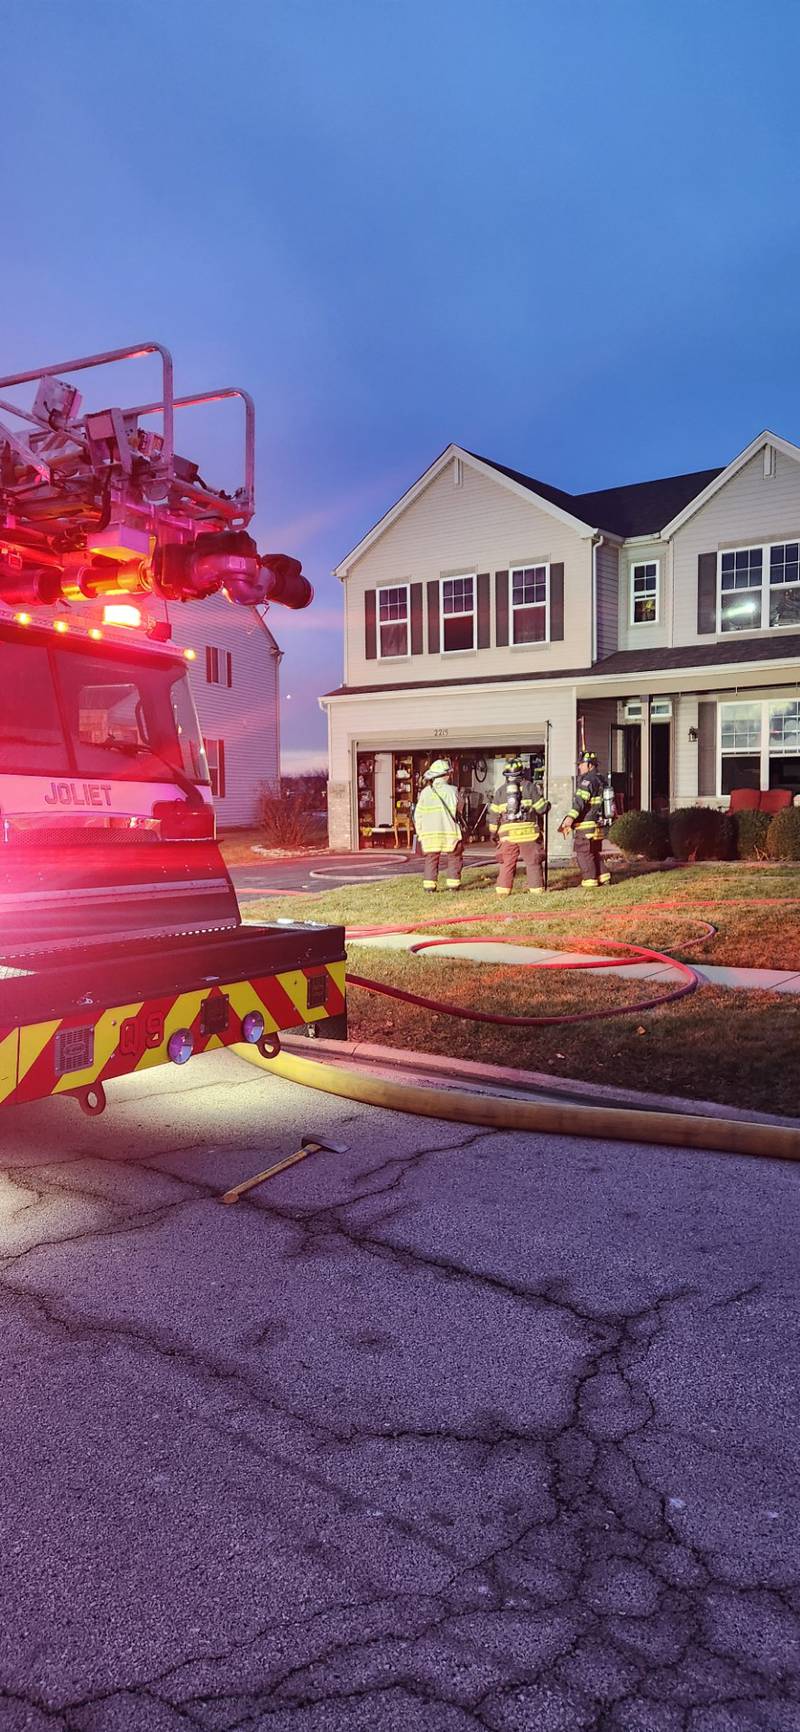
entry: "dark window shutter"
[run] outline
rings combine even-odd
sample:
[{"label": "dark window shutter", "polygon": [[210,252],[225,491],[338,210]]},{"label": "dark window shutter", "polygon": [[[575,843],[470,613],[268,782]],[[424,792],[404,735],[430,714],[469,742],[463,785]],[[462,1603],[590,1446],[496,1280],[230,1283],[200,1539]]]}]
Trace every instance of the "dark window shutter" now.
[{"label": "dark window shutter", "polygon": [[477,577],[477,649],[484,649],[490,647],[490,573],[480,573]]},{"label": "dark window shutter", "polygon": [[710,634],[716,632],[717,616],[717,555],[713,552],[698,555],[698,605],[697,626],[698,634]]},{"label": "dark window shutter", "polygon": [[550,565],[550,641],[564,641],[564,566],[562,562]]},{"label": "dark window shutter", "polygon": [[206,646],[206,679],[207,683],[213,683],[213,654],[211,646]]},{"label": "dark window shutter", "polygon": [[218,777],[219,797],[224,798],[226,794],[225,750],[224,740],[220,739],[218,742]]},{"label": "dark window shutter", "polygon": [[508,570],[495,572],[496,633],[496,644],[501,647],[509,644],[509,575]]},{"label": "dark window shutter", "polygon": [[410,639],[411,655],[417,655],[423,653],[423,585],[419,583],[412,583],[410,587]]},{"label": "dark window shutter", "polygon": [[440,646],[440,620],[439,616],[440,600],[440,584],[438,580],[430,580],[427,585],[428,639],[428,650],[430,654],[438,654]]},{"label": "dark window shutter", "polygon": [[376,601],[376,591],[372,589],[365,592],[365,651],[366,659],[376,659],[377,654]]},{"label": "dark window shutter", "polygon": [[231,689],[233,684],[232,677],[232,653],[228,651],[226,653],[226,683],[228,688]]},{"label": "dark window shutter", "polygon": [[717,791],[717,743],[716,739],[717,717],[717,706],[715,702],[699,702],[698,707],[698,795],[715,796]]}]

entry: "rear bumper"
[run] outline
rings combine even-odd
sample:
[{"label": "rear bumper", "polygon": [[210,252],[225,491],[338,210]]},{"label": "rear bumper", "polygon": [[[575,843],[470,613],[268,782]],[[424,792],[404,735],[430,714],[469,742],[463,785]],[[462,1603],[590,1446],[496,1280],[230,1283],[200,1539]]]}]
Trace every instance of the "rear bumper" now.
[{"label": "rear bumper", "polygon": [[252,1010],[262,1013],[266,1034],[346,1017],[344,939],[341,928],[285,927],[242,927],[235,932],[171,942],[155,953],[127,945],[100,955],[95,950],[73,953],[26,971],[23,958],[14,957],[15,974],[0,980],[0,1104],[17,1104],[53,1095],[74,1093],[167,1062],[170,1037],[180,1030],[190,1030],[195,1054],[241,1042],[243,1018]]}]

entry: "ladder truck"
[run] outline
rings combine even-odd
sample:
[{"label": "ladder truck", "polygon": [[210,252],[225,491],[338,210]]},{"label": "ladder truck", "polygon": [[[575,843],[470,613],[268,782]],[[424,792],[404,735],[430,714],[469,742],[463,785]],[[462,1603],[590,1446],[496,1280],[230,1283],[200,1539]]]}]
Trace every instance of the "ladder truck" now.
[{"label": "ladder truck", "polygon": [[[149,342],[0,378],[0,1104],[19,1104],[54,1095],[72,1095],[89,1115],[104,1111],[109,1080],[243,1041],[274,1057],[282,1030],[303,1026],[334,1037],[346,1035],[343,929],[284,920],[267,925],[244,924],[217,838],[208,767],[188,679],[193,652],[173,642],[163,603],[198,603],[223,591],[235,606],[306,608],[314,593],[297,559],[260,552],[248,528],[254,513],[255,417],[250,395],[234,388],[175,398],[171,355],[163,346]],[[175,452],[175,412],[238,398],[244,417],[243,478],[234,493],[209,485],[195,463]],[[144,354],[160,363],[161,393],[156,402],[85,410],[75,377],[89,372],[95,389]]]}]

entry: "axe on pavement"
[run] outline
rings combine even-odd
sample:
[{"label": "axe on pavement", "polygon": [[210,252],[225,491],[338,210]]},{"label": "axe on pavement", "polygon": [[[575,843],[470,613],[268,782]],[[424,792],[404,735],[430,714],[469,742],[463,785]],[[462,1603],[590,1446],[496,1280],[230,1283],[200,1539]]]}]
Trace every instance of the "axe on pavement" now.
[{"label": "axe on pavement", "polygon": [[331,1152],[342,1153],[347,1152],[349,1145],[333,1142],[317,1137],[306,1137],[301,1138],[301,1148],[288,1157],[236,1185],[219,1196],[218,1200],[225,1204],[234,1204],[245,1194],[255,1187],[316,1152]]}]

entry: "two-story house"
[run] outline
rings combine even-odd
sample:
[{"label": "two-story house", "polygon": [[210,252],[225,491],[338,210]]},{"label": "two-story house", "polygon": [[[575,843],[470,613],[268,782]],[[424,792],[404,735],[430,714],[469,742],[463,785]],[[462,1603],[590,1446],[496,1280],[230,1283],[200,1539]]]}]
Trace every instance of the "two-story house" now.
[{"label": "two-story house", "polygon": [[546,754],[549,793],[558,817],[569,805],[579,739],[595,750],[627,807],[666,808],[700,801],[724,804],[733,787],[800,787],[800,446],[764,432],[724,468],[574,495],[451,445],[336,567],[346,596],[344,684],[321,700],[328,713],[330,841],[336,847],[355,847],[394,822],[434,752],[454,758],[460,783],[477,805],[489,791],[509,750]]}]

